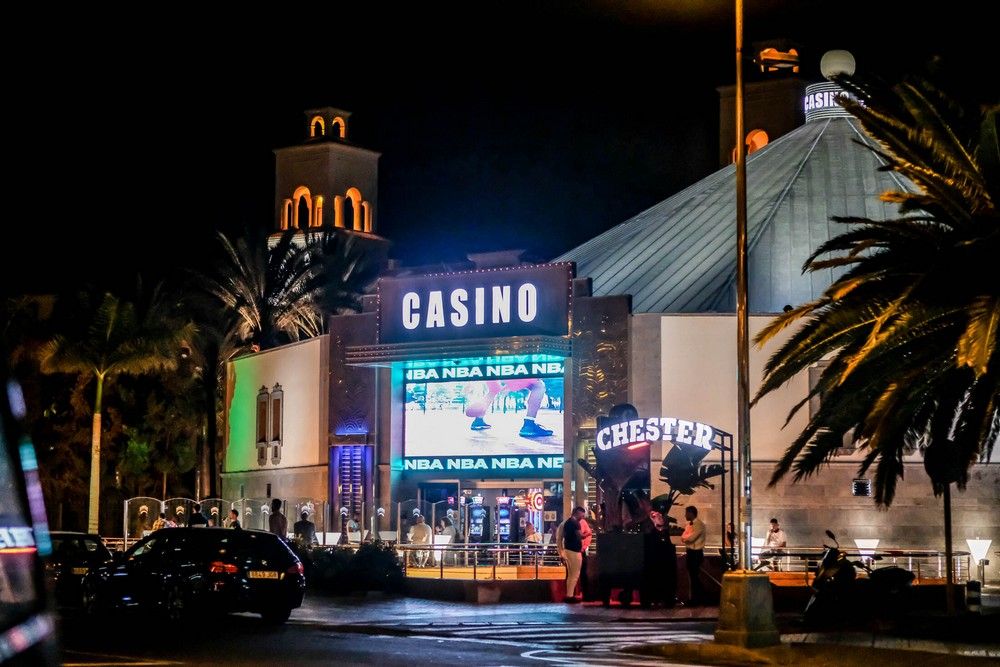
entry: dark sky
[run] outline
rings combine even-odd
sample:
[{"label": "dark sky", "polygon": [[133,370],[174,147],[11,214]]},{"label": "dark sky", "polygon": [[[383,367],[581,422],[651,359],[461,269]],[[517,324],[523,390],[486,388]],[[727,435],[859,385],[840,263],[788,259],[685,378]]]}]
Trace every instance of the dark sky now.
[{"label": "dark sky", "polygon": [[[302,141],[304,108],[329,105],[352,110],[352,141],[381,153],[378,231],[393,242],[392,254],[408,265],[460,258],[467,252],[524,246],[547,258],[573,247],[717,169],[718,87],[734,82],[733,4],[716,0],[661,0],[656,2],[362,3],[324,3],[253,15],[235,4],[230,14],[184,13],[175,5],[145,6],[141,15],[101,14],[89,7],[77,15],[40,16],[7,30],[27,46],[8,54],[9,205],[0,257],[3,292],[45,291],[90,280],[111,283],[141,272],[152,277],[205,261],[215,244],[212,231],[273,226],[273,149]],[[918,69],[933,52],[970,65],[966,73],[997,85],[996,33],[976,2],[946,2],[924,11],[912,2],[746,1],[746,42],[787,37],[803,45],[804,77],[817,78],[819,55],[831,48],[850,49],[862,68],[890,73]]]}]

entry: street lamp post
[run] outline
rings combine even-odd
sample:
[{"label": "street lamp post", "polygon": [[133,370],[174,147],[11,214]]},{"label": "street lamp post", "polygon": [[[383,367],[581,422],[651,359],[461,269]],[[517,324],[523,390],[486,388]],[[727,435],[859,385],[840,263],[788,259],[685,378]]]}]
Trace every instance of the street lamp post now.
[{"label": "street lamp post", "polygon": [[748,331],[746,158],[744,130],[743,43],[743,0],[735,0],[736,29],[735,42],[736,50],[735,132],[736,218],[737,361],[738,365],[738,470],[740,481],[739,513],[740,527],[739,570],[723,574],[719,619],[715,634],[716,642],[746,646],[769,646],[781,642],[774,621],[772,594],[768,575],[751,571],[752,540],[751,466],[750,445],[749,376],[749,338]]}]

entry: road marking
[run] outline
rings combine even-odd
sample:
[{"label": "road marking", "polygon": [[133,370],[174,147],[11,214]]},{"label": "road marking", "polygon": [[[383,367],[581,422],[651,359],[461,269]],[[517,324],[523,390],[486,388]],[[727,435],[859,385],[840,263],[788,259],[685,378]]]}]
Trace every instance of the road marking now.
[{"label": "road marking", "polygon": [[[159,667],[169,665],[181,665],[186,663],[177,661],[165,660],[155,660],[145,659],[134,656],[107,654],[72,650],[68,650],[63,653],[78,656],[76,663],[65,661],[61,663],[62,667]],[[96,659],[92,661],[85,659],[91,656]],[[85,661],[80,661],[82,657]]]}]

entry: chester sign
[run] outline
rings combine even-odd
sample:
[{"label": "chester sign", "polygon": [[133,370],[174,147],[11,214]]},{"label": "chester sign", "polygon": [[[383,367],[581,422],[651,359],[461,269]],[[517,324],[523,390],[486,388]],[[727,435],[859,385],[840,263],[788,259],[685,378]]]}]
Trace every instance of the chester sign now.
[{"label": "chester sign", "polygon": [[649,417],[612,424],[598,430],[596,434],[596,447],[603,451],[659,440],[668,441],[678,444],[694,445],[709,450],[716,448],[713,444],[715,429],[708,424],[670,417]]}]

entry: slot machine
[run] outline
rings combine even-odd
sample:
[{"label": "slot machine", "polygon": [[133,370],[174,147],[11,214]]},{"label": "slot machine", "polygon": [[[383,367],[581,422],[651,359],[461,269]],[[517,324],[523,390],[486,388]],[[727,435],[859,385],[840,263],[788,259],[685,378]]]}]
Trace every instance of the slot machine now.
[{"label": "slot machine", "polygon": [[507,496],[498,496],[496,500],[497,504],[497,542],[510,542],[512,530],[511,528],[514,509],[514,505],[511,498]]},{"label": "slot machine", "polygon": [[489,541],[489,523],[488,518],[489,512],[489,508],[483,504],[483,496],[472,496],[469,500],[467,512],[468,516],[469,526],[468,530],[469,542],[478,543]]}]

